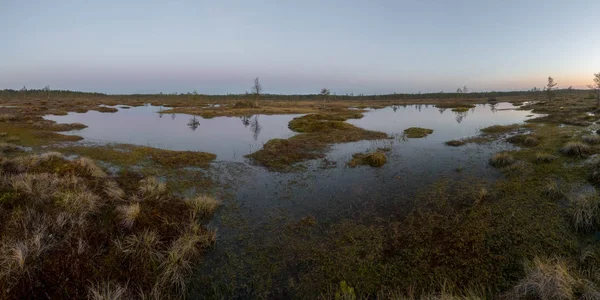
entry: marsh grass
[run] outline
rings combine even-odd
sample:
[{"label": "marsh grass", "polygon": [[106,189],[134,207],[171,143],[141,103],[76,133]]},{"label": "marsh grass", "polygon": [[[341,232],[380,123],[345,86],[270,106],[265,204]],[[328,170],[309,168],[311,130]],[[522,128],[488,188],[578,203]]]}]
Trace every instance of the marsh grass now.
[{"label": "marsh grass", "polygon": [[422,138],[427,136],[433,133],[433,130],[431,129],[416,127],[411,127],[409,128],[408,128],[403,131],[406,137],[411,138]]},{"label": "marsh grass", "polygon": [[350,118],[359,118],[363,115],[354,111],[341,111],[334,113],[325,113],[313,114],[295,118],[289,122],[288,127],[294,131],[302,133],[285,140],[283,139],[273,139],[264,144],[263,149],[245,156],[272,170],[284,172],[294,170],[294,165],[307,160],[324,157],[324,153],[331,144],[354,142],[362,140],[375,140],[388,138],[387,134],[380,132],[370,131],[359,128],[344,121]]},{"label": "marsh grass", "polygon": [[348,162],[348,166],[352,167],[352,168],[356,167],[360,165],[368,165],[372,167],[381,167],[387,162],[387,158],[383,152],[376,152],[372,153],[367,153],[369,154],[359,153],[353,154],[353,158]]},{"label": "marsh grass", "polygon": [[539,138],[533,135],[515,135],[508,138],[507,137],[507,141],[513,144],[519,145],[521,146],[532,147],[536,146],[540,143]]},{"label": "marsh grass", "polygon": [[167,188],[166,184],[155,177],[148,177],[140,181],[139,190],[140,197],[144,200],[153,201],[159,201],[163,199],[167,192]]},{"label": "marsh grass", "polygon": [[595,189],[590,189],[575,193],[569,196],[572,223],[576,230],[586,232],[596,228],[600,220],[600,197]]},{"label": "marsh grass", "polygon": [[579,281],[575,274],[574,275],[569,266],[565,260],[556,258],[552,259],[543,259],[536,256],[531,262],[527,262],[525,266],[526,272],[526,277],[522,280],[514,288],[514,292],[517,297],[532,297],[540,299],[574,299],[575,297]]},{"label": "marsh grass", "polygon": [[600,144],[600,136],[596,135],[586,135],[582,137],[582,141],[587,144],[591,145],[595,145]]},{"label": "marsh grass", "polygon": [[220,205],[219,201],[212,197],[207,195],[200,195],[196,197],[188,200],[185,202],[192,207],[194,216],[193,219],[199,218],[204,219],[212,216]]},{"label": "marsh grass", "polygon": [[466,144],[467,143],[463,140],[450,140],[445,142],[445,144],[449,146],[456,147],[461,146]]},{"label": "marsh grass", "polygon": [[501,168],[506,167],[514,163],[515,161],[514,157],[510,154],[506,152],[495,153],[489,160],[490,165],[495,166],[493,167]]},{"label": "marsh grass", "polygon": [[564,194],[557,181],[552,179],[548,179],[542,188],[543,194],[547,197],[554,200],[558,200],[564,197]]},{"label": "marsh grass", "polygon": [[591,147],[583,143],[579,142],[567,142],[560,150],[561,153],[568,156],[581,157],[585,157],[591,154],[592,150]]},{"label": "marsh grass", "polygon": [[[137,297],[125,290],[139,291],[138,295],[159,295],[165,299],[184,298],[191,269],[199,263],[203,252],[215,243],[215,232],[189,217],[197,213],[193,207],[188,206],[184,200],[169,193],[164,183],[152,178],[142,180],[128,190],[130,194],[142,200],[127,202],[127,195],[118,183],[123,179],[111,180],[90,160],[80,158],[72,161],[66,160],[60,153],[49,152],[44,154],[2,158],[0,169],[0,299],[54,298],[97,299],[115,298],[130,299]],[[203,221],[209,220],[215,210],[207,209],[203,211]],[[166,257],[173,253],[178,255],[169,264],[161,265]],[[102,283],[89,284],[92,279],[111,279]],[[165,271],[170,272],[170,280],[165,279]]]},{"label": "marsh grass", "polygon": [[130,299],[130,295],[128,293],[127,287],[114,282],[98,282],[93,284],[88,287],[88,299],[93,300],[121,300]]},{"label": "marsh grass", "polygon": [[549,163],[555,161],[558,157],[555,155],[543,152],[536,152],[535,157],[535,159],[536,163],[540,164],[545,163]]},{"label": "marsh grass", "polygon": [[480,129],[481,132],[491,134],[507,133],[518,129],[522,126],[518,124],[513,124],[511,125],[494,125]]}]

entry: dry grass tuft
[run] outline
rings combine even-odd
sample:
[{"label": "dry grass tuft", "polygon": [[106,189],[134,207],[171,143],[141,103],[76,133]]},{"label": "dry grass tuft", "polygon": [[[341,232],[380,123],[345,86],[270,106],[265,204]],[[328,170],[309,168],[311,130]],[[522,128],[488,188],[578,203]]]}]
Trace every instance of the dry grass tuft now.
[{"label": "dry grass tuft", "polygon": [[569,142],[563,146],[560,150],[564,155],[579,157],[583,157],[588,156],[591,152],[591,148],[587,145],[580,142]]},{"label": "dry grass tuft", "polygon": [[118,244],[118,246],[125,257],[131,258],[140,262],[145,263],[149,262],[154,264],[162,260],[164,256],[160,249],[162,242],[160,241],[160,237],[156,231],[152,230],[145,230],[139,233],[130,235],[125,238],[123,242]]},{"label": "dry grass tuft", "polygon": [[537,152],[535,155],[536,159],[536,163],[540,164],[543,163],[549,163],[557,159],[557,156],[550,154],[541,152]]},{"label": "dry grass tuft", "polygon": [[577,231],[589,231],[596,227],[600,220],[600,197],[595,190],[590,189],[570,196],[569,198],[571,205],[571,215],[573,224]]},{"label": "dry grass tuft", "polygon": [[65,210],[72,213],[79,214],[83,214],[83,215],[92,213],[97,210],[100,205],[100,197],[88,190],[82,189],[81,190],[69,191],[65,191],[57,193],[57,203]]},{"label": "dry grass tuft", "polygon": [[115,200],[123,200],[125,197],[125,192],[119,186],[117,182],[110,180],[112,181],[108,181],[105,183],[104,192],[110,199]]},{"label": "dry grass tuft", "polygon": [[185,202],[194,210],[192,211],[194,219],[198,217],[202,219],[211,217],[219,206],[220,202],[212,197],[207,195],[200,195],[192,199],[189,199]]},{"label": "dry grass tuft", "polygon": [[18,146],[13,144],[2,142],[0,142],[0,153],[6,153],[19,151],[22,149]]},{"label": "dry grass tuft", "polygon": [[134,203],[132,204],[119,206],[118,209],[121,220],[121,222],[120,222],[122,226],[128,229],[132,228],[140,213],[141,209],[141,207],[139,203]]},{"label": "dry grass tuft", "polygon": [[494,166],[495,167],[506,167],[514,163],[515,161],[514,157],[508,153],[506,152],[495,153],[489,160],[490,165]]},{"label": "dry grass tuft", "polygon": [[596,135],[587,135],[582,137],[582,141],[587,144],[591,145],[595,145],[600,144],[600,136]]},{"label": "dry grass tuft", "polygon": [[517,297],[532,297],[540,299],[574,299],[578,280],[571,274],[567,263],[561,259],[543,259],[536,257],[533,261],[526,264],[526,277],[520,281],[518,285],[514,287],[514,291]]},{"label": "dry grass tuft", "polygon": [[76,160],[75,161],[76,165],[80,168],[82,172],[88,176],[90,176],[96,178],[104,178],[107,176],[105,172],[98,166],[96,164],[93,160],[85,157],[82,157]]},{"label": "dry grass tuft", "polygon": [[98,282],[88,287],[88,299],[93,300],[121,300],[130,299],[128,296],[127,287],[121,285],[117,283],[109,282]]},{"label": "dry grass tuft", "polygon": [[165,183],[160,181],[155,177],[149,177],[140,181],[139,191],[142,199],[146,200],[150,200],[157,201],[163,199],[167,191],[167,187]]},{"label": "dry grass tuft", "polygon": [[549,179],[543,188],[543,194],[551,199],[557,200],[558,199],[562,198],[564,195],[558,184],[559,183],[555,180]]}]

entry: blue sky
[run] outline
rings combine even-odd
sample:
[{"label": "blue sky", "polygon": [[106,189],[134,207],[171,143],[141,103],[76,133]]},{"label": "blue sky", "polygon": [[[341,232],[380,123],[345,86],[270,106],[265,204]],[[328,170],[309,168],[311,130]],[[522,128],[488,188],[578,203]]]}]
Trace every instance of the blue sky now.
[{"label": "blue sky", "polygon": [[473,91],[529,89],[535,86],[541,87],[548,76],[553,76],[561,87],[584,87],[592,81],[593,73],[600,72],[600,0],[557,1],[518,0],[410,0],[382,1],[326,0],[316,1],[256,0],[172,1],[132,0],[126,1],[0,0],[0,88],[40,88],[48,84],[52,88],[112,93],[197,92],[212,94],[249,92],[254,77],[260,77],[266,93],[316,93],[324,86],[339,94],[452,91],[465,84]]}]

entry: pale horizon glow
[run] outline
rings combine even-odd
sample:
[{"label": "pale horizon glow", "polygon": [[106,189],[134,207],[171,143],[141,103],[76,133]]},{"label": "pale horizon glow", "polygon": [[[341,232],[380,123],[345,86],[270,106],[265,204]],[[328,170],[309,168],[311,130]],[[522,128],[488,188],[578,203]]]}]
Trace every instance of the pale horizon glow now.
[{"label": "pale horizon glow", "polygon": [[66,1],[0,1],[0,89],[41,88],[48,85],[53,89],[119,94],[140,93],[185,93],[195,91],[205,94],[243,93],[249,91],[254,77],[259,77],[267,94],[311,94],[325,86],[338,94],[379,94],[453,91],[466,84],[472,92],[488,91],[527,90],[544,85],[548,76],[552,76],[562,89],[570,86],[581,89],[592,83],[593,73],[600,72],[600,41],[596,36],[600,23],[600,1],[588,0],[563,1],[555,0],[507,1],[445,0],[364,1],[354,0],[307,1],[245,0],[202,1]]}]

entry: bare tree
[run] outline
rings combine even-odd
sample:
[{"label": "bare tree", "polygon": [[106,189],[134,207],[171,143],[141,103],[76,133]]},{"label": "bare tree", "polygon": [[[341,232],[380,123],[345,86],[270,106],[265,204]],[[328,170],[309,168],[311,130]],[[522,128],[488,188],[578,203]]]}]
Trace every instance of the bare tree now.
[{"label": "bare tree", "polygon": [[22,86],[24,87],[19,91],[22,93],[22,96],[23,99],[24,101],[26,96],[27,90],[26,86]]},{"label": "bare tree", "polygon": [[327,99],[330,94],[330,90],[326,88],[322,88],[319,94],[323,99],[323,108],[325,107]]},{"label": "bare tree", "polygon": [[597,97],[596,106],[598,108],[600,108],[600,72],[598,73],[594,73],[594,80],[593,78],[594,84],[587,86],[591,89],[596,93],[596,99]]},{"label": "bare tree", "polygon": [[557,84],[552,77],[548,77],[548,82],[545,88],[546,92],[549,102],[551,102],[554,95],[554,88]]},{"label": "bare tree", "polygon": [[251,91],[254,96],[255,100],[255,106],[259,107],[258,106],[258,104],[262,91],[263,90],[258,77],[257,76],[254,80],[254,84]]},{"label": "bare tree", "polygon": [[43,90],[46,92],[47,97],[47,101],[49,101],[50,91],[50,86],[48,85],[46,86],[45,86]]},{"label": "bare tree", "polygon": [[468,89],[466,85],[465,84],[462,90],[463,93],[468,93]]}]

